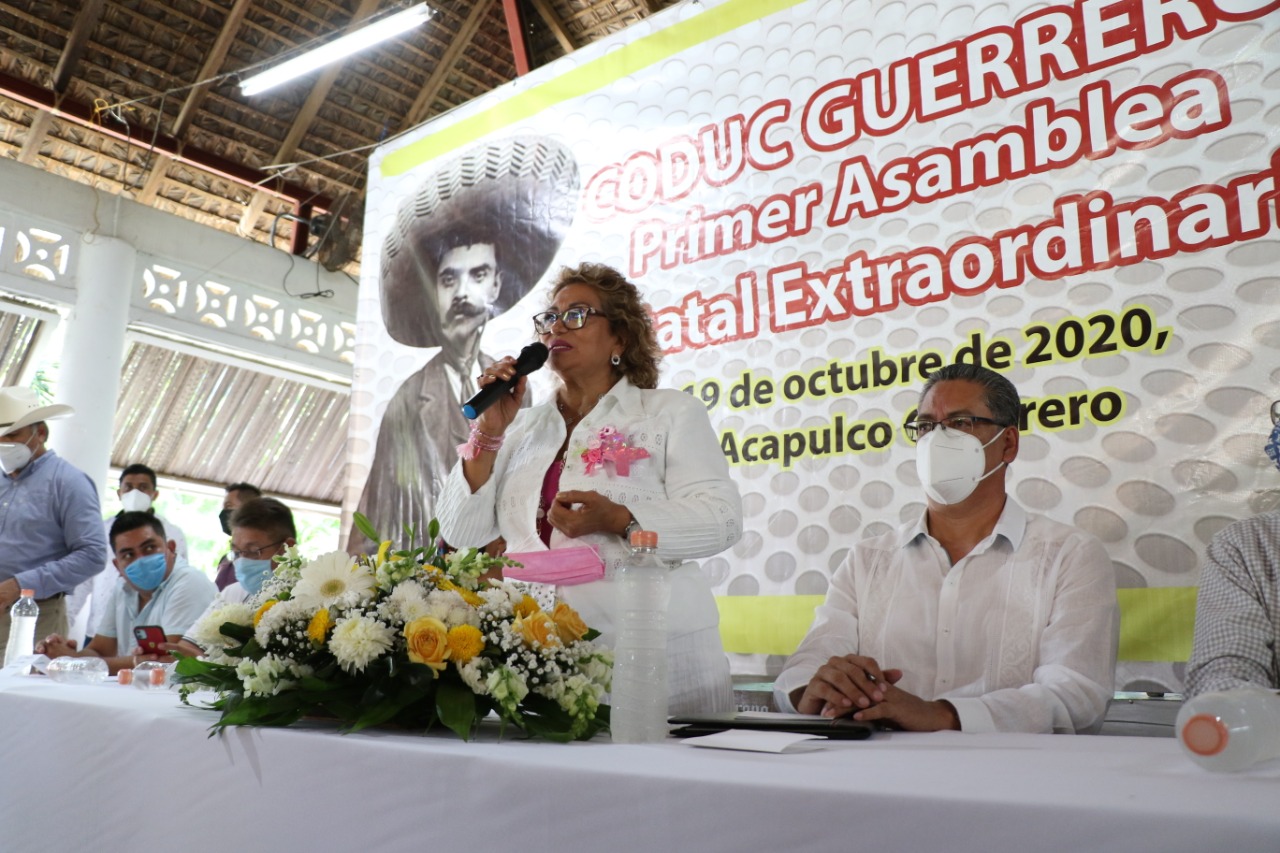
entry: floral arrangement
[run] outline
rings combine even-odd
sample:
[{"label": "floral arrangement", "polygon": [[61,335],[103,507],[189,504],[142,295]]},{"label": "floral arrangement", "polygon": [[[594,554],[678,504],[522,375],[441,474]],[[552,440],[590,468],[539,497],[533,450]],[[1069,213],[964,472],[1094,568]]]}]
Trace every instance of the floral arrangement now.
[{"label": "floral arrangement", "polygon": [[[587,739],[608,726],[609,708],[600,701],[611,685],[612,653],[592,642],[598,635],[563,601],[548,613],[513,583],[483,579],[487,573],[516,563],[471,549],[446,553],[440,548],[391,551],[391,542],[383,541],[375,558],[333,552],[307,561],[293,547],[277,559],[274,574],[249,601],[220,608],[196,624],[193,637],[205,651],[204,658],[181,657],[175,670],[186,702],[196,691],[212,689],[219,697],[207,706],[222,712],[214,729],[236,725],[286,726],[306,716],[337,717],[350,732],[385,723],[427,730],[439,723],[466,739],[489,712],[531,735],[557,741]],[[380,541],[367,519],[357,515],[356,525],[373,541]],[[437,542],[438,524],[431,522],[428,541]]]},{"label": "floral arrangement", "polygon": [[633,446],[615,426],[605,425],[588,442],[586,448],[581,451],[581,457],[584,461],[587,475],[593,474],[597,468],[601,468],[607,463],[613,465],[616,474],[621,477],[629,476],[631,463],[649,457],[648,451],[642,447]]}]

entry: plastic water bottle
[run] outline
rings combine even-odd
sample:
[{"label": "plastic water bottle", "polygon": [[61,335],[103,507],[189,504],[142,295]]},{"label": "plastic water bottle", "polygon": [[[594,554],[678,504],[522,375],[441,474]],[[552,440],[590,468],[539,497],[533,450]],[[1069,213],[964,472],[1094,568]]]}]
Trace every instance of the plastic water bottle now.
[{"label": "plastic water bottle", "polygon": [[36,625],[39,613],[39,608],[34,598],[34,590],[23,589],[19,598],[10,609],[11,626],[3,665],[8,666],[21,657],[34,655],[34,648]]},{"label": "plastic water bottle", "polygon": [[1244,688],[1202,694],[1186,701],[1176,720],[1177,737],[1190,758],[1205,769],[1216,771],[1238,771],[1280,755],[1280,694],[1261,688]]},{"label": "plastic water bottle", "polygon": [[631,536],[632,553],[615,577],[618,628],[611,691],[611,734],[615,743],[652,743],[665,739],[668,733],[667,632],[666,617],[670,594],[668,568],[657,556],[658,533],[651,531],[636,531]]},{"label": "plastic water bottle", "polygon": [[132,683],[135,688],[144,691],[157,691],[168,690],[171,685],[171,675],[174,664],[167,664],[157,661],[143,661],[133,668],[132,675]]},{"label": "plastic water bottle", "polygon": [[46,675],[52,680],[59,683],[80,684],[98,684],[104,682],[109,675],[108,663],[100,657],[86,657],[64,656],[51,660],[46,668]]}]

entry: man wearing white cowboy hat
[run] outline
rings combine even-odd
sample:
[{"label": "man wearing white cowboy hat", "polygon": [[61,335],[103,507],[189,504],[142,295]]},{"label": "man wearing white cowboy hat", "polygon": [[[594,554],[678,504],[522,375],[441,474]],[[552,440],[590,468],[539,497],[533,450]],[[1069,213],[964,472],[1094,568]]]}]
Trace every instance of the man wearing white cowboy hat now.
[{"label": "man wearing white cowboy hat", "polygon": [[[380,291],[386,332],[399,343],[415,347],[440,347],[440,351],[399,387],[382,417],[373,462],[358,508],[383,536],[398,536],[406,526],[415,526],[421,538],[434,514],[435,499],[456,457],[455,448],[468,438],[468,425],[459,408],[477,390],[475,379],[493,359],[480,352],[480,339],[488,320],[507,311],[535,286],[550,266],[571,225],[577,207],[578,169],[570,151],[555,141],[540,137],[516,137],[473,148],[436,170],[401,207],[382,247]],[[352,552],[377,548],[353,529],[348,547]]]},{"label": "man wearing white cowboy hat", "polygon": [[46,447],[49,433],[45,421],[74,414],[69,405],[42,405],[33,390],[20,387],[0,387],[0,655],[8,644],[9,610],[24,588],[33,590],[40,609],[36,637],[67,632],[64,594],[100,570],[108,554],[97,489],[90,477]]}]

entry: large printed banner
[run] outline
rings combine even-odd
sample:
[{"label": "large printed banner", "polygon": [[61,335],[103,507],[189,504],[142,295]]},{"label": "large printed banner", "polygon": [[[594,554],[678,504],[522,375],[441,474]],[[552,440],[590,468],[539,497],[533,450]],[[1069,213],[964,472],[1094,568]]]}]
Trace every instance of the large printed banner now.
[{"label": "large printed banner", "polygon": [[[532,341],[531,315],[546,306],[544,280],[562,264],[601,260],[626,272],[650,301],[666,355],[662,382],[703,399],[744,497],[747,533],[732,551],[706,561],[735,651],[783,654],[853,540],[892,529],[924,508],[911,445],[902,432],[926,374],[952,360],[979,362],[1007,374],[1023,395],[1022,446],[1008,483],[1022,505],[1097,534],[1112,554],[1123,600],[1153,619],[1128,656],[1166,662],[1184,656],[1186,619],[1206,541],[1228,522],[1280,505],[1280,477],[1263,454],[1270,402],[1280,396],[1280,151],[1280,3],[1257,0],[1085,0],[1072,4],[909,3],[874,0],[706,0],[677,7],[523,78],[386,144],[373,156],[360,310],[347,509],[375,507],[372,491],[397,492],[381,510],[389,520],[410,503],[426,514],[466,424],[450,419],[475,367]],[[1180,663],[1122,665],[1121,686],[1178,689]],[[465,236],[432,244],[448,203],[473,212]],[[738,671],[763,672],[779,660],[741,656]],[[483,312],[452,298],[469,287]],[[1180,618],[1181,636],[1161,637]]]}]

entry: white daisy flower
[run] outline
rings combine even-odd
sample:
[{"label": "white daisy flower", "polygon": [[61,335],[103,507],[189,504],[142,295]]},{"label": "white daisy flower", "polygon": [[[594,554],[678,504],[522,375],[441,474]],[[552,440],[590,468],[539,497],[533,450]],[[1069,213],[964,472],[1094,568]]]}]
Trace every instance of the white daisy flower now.
[{"label": "white daisy flower", "polygon": [[335,551],[320,556],[302,567],[299,580],[292,590],[291,595],[295,600],[305,600],[314,608],[327,607],[337,603],[349,593],[355,593],[356,600],[369,600],[375,591],[375,578],[368,568],[358,563],[349,555],[343,552]]},{"label": "white daisy flower", "polygon": [[340,665],[350,672],[363,671],[368,664],[391,648],[395,632],[385,624],[365,616],[351,616],[338,621],[329,639],[329,648]]}]

